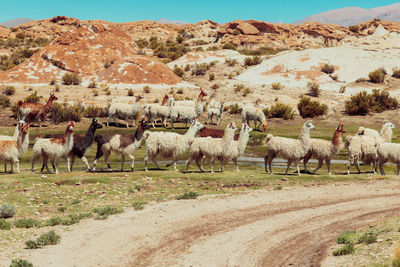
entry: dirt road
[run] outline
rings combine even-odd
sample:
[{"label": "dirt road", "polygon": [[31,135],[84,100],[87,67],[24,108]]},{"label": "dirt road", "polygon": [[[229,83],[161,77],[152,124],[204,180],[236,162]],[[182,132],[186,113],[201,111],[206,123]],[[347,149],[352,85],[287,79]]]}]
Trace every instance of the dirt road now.
[{"label": "dirt road", "polygon": [[326,254],[327,247],[332,244],[338,235],[346,229],[360,227],[387,216],[400,215],[400,182],[377,181],[359,184],[285,188],[281,191],[255,191],[238,195],[203,197],[196,200],[188,200],[172,201],[151,206],[141,211],[129,210],[123,214],[111,217],[105,221],[90,220],[74,226],[74,230],[62,233],[62,242],[58,245],[32,251],[28,258],[37,266],[235,266],[319,266]]}]

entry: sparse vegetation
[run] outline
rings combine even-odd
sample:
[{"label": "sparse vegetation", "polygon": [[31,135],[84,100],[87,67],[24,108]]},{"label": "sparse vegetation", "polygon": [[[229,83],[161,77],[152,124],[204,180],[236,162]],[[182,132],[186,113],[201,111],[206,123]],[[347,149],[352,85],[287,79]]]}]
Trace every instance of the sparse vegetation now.
[{"label": "sparse vegetation", "polygon": [[56,80],[54,79],[52,79],[49,84],[51,85],[55,85],[56,84]]},{"label": "sparse vegetation", "polygon": [[37,91],[34,91],[36,92],[30,95],[24,99],[24,102],[31,103],[38,103],[40,101],[40,97],[38,96],[37,95]]},{"label": "sparse vegetation", "polygon": [[264,46],[263,47],[259,47],[259,48],[254,50],[248,49],[243,49],[239,51],[242,54],[250,56],[254,56],[259,55],[257,56],[264,55],[274,55],[284,50],[278,50],[270,47]]},{"label": "sparse vegetation", "polygon": [[321,90],[319,84],[315,82],[309,82],[307,85],[309,92],[308,90],[308,95],[311,96],[315,97],[319,97],[319,96],[321,92]]},{"label": "sparse vegetation", "polygon": [[213,81],[215,79],[215,75],[216,74],[212,73],[210,74],[209,75],[209,81]]},{"label": "sparse vegetation", "polygon": [[26,260],[20,259],[13,259],[11,265],[10,263],[10,267],[34,267],[34,265],[30,262]]},{"label": "sparse vegetation", "polygon": [[4,94],[9,96],[14,95],[16,90],[14,86],[6,86],[2,88],[2,90],[3,94]]},{"label": "sparse vegetation", "polygon": [[6,220],[2,218],[0,220],[0,230],[10,230],[11,228],[11,223]]},{"label": "sparse vegetation", "polygon": [[23,49],[19,49],[15,51],[9,56],[5,55],[1,55],[0,58],[0,70],[4,70],[5,71],[14,67],[20,64],[30,57],[40,49],[31,49],[25,48]]},{"label": "sparse vegetation", "polygon": [[397,243],[393,251],[392,264],[393,267],[400,267],[400,243]]},{"label": "sparse vegetation", "polygon": [[301,117],[306,118],[310,117],[310,118],[318,116],[324,115],[326,114],[328,110],[328,106],[326,104],[322,104],[318,101],[316,100],[312,100],[308,97],[302,97],[299,102],[297,106],[298,110]]},{"label": "sparse vegetation", "polygon": [[236,84],[234,87],[234,92],[235,92],[237,93],[241,91],[246,87],[242,84]]},{"label": "sparse vegetation", "polygon": [[372,94],[368,94],[365,90],[360,92],[355,95],[351,96],[351,98],[345,102],[345,109],[347,114],[352,115],[365,115],[370,112],[374,112],[379,113],[385,111],[383,110],[388,110],[395,109],[399,107],[399,103],[397,99],[393,97],[391,97],[387,91],[374,89]]},{"label": "sparse vegetation", "polygon": [[359,78],[354,82],[359,83],[368,82],[369,80],[365,78]]},{"label": "sparse vegetation", "polygon": [[35,249],[43,247],[43,246],[54,245],[58,244],[60,242],[61,238],[62,237],[57,234],[56,234],[54,230],[52,230],[44,234],[42,234],[38,239],[34,240],[36,241],[30,240],[25,243],[27,248],[30,249]]},{"label": "sparse vegetation", "polygon": [[354,253],[354,245],[352,243],[348,243],[343,246],[343,247],[333,251],[333,256],[337,256],[346,255]]},{"label": "sparse vegetation", "polygon": [[238,107],[240,106],[236,103],[235,104],[230,106],[229,111],[230,114],[241,114],[242,110],[243,109]]},{"label": "sparse vegetation", "polygon": [[200,76],[204,76],[209,68],[207,68],[207,64],[196,64],[195,63],[194,68],[192,71],[192,75]]},{"label": "sparse vegetation", "polygon": [[386,70],[383,68],[379,68],[369,73],[369,81],[373,83],[380,83],[384,82],[385,75],[387,74]]},{"label": "sparse vegetation", "polygon": [[97,86],[97,84],[95,80],[93,80],[89,83],[88,88],[96,88]]},{"label": "sparse vegetation", "polygon": [[64,84],[67,85],[79,85],[81,81],[81,80],[78,74],[74,73],[65,73],[62,78]]},{"label": "sparse vegetation", "polygon": [[232,43],[225,43],[222,47],[222,49],[225,49],[236,50],[236,46]]},{"label": "sparse vegetation", "polygon": [[134,91],[131,89],[129,89],[127,94],[129,95],[127,96],[134,96]]},{"label": "sparse vegetation", "polygon": [[339,90],[339,93],[345,93],[346,87],[345,85],[342,85]]},{"label": "sparse vegetation", "polygon": [[0,218],[9,218],[13,217],[16,213],[16,208],[15,206],[8,203],[3,203],[5,204],[0,205]]},{"label": "sparse vegetation", "polygon": [[275,82],[277,83],[272,83],[271,86],[272,89],[275,90],[280,90],[284,88],[285,86],[279,82]]},{"label": "sparse vegetation", "polygon": [[358,238],[358,243],[362,243],[369,244],[375,243],[377,240],[377,233],[374,231],[368,231],[364,233]]},{"label": "sparse vegetation", "polygon": [[232,34],[236,36],[241,34],[242,33],[238,30],[236,29],[232,31]]},{"label": "sparse vegetation", "polygon": [[144,209],[144,205],[148,203],[141,201],[137,201],[132,204],[132,205],[135,210],[142,210]]},{"label": "sparse vegetation", "polygon": [[182,77],[183,77],[184,73],[184,72],[181,68],[176,65],[175,64],[173,71],[177,76]]},{"label": "sparse vegetation", "polygon": [[97,219],[102,220],[107,219],[109,215],[113,215],[115,214],[122,213],[123,211],[122,209],[110,206],[108,206],[101,208],[97,208],[93,209],[93,212],[98,214],[96,218]]},{"label": "sparse vegetation", "polygon": [[73,106],[67,104],[53,103],[52,108],[50,111],[50,119],[51,119],[53,123],[58,124],[61,122],[71,121],[70,120],[77,122],[81,121],[82,117],[82,112],[81,108],[77,105],[73,105]]},{"label": "sparse vegetation", "polygon": [[286,120],[293,119],[294,117],[294,112],[292,108],[288,105],[278,102],[276,102],[270,107],[263,110],[264,114],[269,118],[282,118]]},{"label": "sparse vegetation", "polygon": [[334,73],[335,69],[335,67],[333,65],[325,64],[324,65],[321,69],[321,71],[329,75],[330,74]]},{"label": "sparse vegetation", "polygon": [[92,90],[93,96],[98,96],[99,93],[98,90]]},{"label": "sparse vegetation", "polygon": [[337,241],[338,244],[355,243],[357,239],[357,235],[355,231],[353,230],[347,230],[338,236]]},{"label": "sparse vegetation", "polygon": [[0,95],[0,106],[1,108],[10,107],[11,103],[9,98],[5,95]]},{"label": "sparse vegetation", "polygon": [[14,221],[14,226],[17,228],[26,228],[39,227],[41,223],[37,220],[32,218],[22,218]]},{"label": "sparse vegetation", "polygon": [[262,58],[259,56],[255,56],[251,57],[246,57],[244,60],[244,65],[247,66],[257,65],[261,63],[262,62]]},{"label": "sparse vegetation", "polygon": [[392,72],[393,70],[392,77],[397,78],[399,79],[400,77],[400,69],[398,68],[394,68],[393,67]]},{"label": "sparse vegetation", "polygon": [[220,86],[217,84],[213,84],[211,88],[215,90],[219,88]]},{"label": "sparse vegetation", "polygon": [[143,87],[143,93],[147,93],[146,94],[151,92],[151,88],[147,85]]},{"label": "sparse vegetation", "polygon": [[229,65],[227,66],[234,66],[239,63],[238,62],[236,59],[231,59],[227,58],[226,60],[225,58],[225,63]]},{"label": "sparse vegetation", "polygon": [[245,97],[249,94],[253,92],[250,88],[246,87],[246,89],[245,87],[242,93],[242,96]]},{"label": "sparse vegetation", "polygon": [[186,199],[195,199],[200,195],[196,192],[185,192],[184,194],[180,195],[179,194],[176,198],[177,200]]}]

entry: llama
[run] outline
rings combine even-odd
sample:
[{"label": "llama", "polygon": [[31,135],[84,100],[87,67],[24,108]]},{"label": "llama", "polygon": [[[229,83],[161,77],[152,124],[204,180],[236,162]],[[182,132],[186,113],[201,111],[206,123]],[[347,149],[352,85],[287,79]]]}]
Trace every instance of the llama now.
[{"label": "llama", "polygon": [[178,119],[180,119],[185,122],[185,127],[187,127],[187,124],[192,122],[193,120],[202,115],[204,107],[203,106],[201,102],[197,101],[196,100],[195,106],[178,106],[171,96],[171,100],[170,119],[171,127],[174,128],[174,122]]},{"label": "llama", "polygon": [[177,106],[191,106],[191,107],[195,106],[196,102],[203,102],[204,100],[204,96],[208,96],[207,95],[203,89],[201,89],[196,101],[190,100],[185,100],[175,101]]},{"label": "llama", "polygon": [[144,117],[139,123],[138,127],[133,135],[110,134],[104,135],[96,135],[94,139],[97,144],[97,150],[95,158],[93,164],[93,171],[95,171],[98,159],[104,155],[105,159],[105,163],[108,169],[112,170],[109,164],[109,157],[112,151],[113,151],[121,156],[121,172],[124,168],[125,157],[129,157],[132,161],[131,166],[131,171],[134,171],[134,158],[133,154],[135,150],[139,147],[142,141],[144,130],[149,128],[147,121]]},{"label": "llama", "polygon": [[28,132],[30,125],[25,123],[18,123],[18,135],[16,140],[0,140],[0,162],[3,162],[5,165],[5,172],[7,172],[6,163],[11,163],[11,168],[10,172],[13,173],[14,162],[17,166],[17,172],[20,173],[20,166],[19,164],[21,156],[27,151],[29,143],[29,136]]},{"label": "llama", "polygon": [[112,103],[108,109],[108,112],[107,127],[109,127],[110,116],[111,118],[112,116],[118,128],[119,125],[116,119],[117,115],[119,117],[124,117],[126,122],[126,127],[129,128],[129,117],[131,117],[133,122],[132,123],[134,127],[134,125],[135,115],[138,113],[139,109],[139,103],[143,96],[136,96],[136,100],[134,104],[120,103]]},{"label": "llama", "polygon": [[[392,138],[393,132],[393,130],[391,129],[395,128],[395,125],[389,121],[385,123],[384,123],[379,133],[378,131],[377,131],[373,129],[361,127],[359,127],[358,134],[359,135],[363,135],[373,137],[379,137],[383,139],[381,142],[385,142],[390,143]],[[378,141],[380,141],[379,138]]]},{"label": "llama", "polygon": [[318,166],[313,172],[313,174],[322,167],[324,160],[326,164],[328,169],[328,174],[331,175],[330,168],[330,162],[333,157],[335,157],[341,148],[342,144],[342,138],[344,133],[346,133],[342,123],[340,123],[335,131],[333,136],[332,141],[328,141],[320,139],[310,138],[310,148],[303,160],[305,173],[307,173],[307,163],[312,156],[318,160]]},{"label": "llama", "polygon": [[389,161],[396,164],[397,166],[397,170],[396,175],[398,176],[399,175],[400,167],[400,144],[385,142],[387,143],[380,144],[377,149],[377,151],[379,162],[379,167],[381,175],[385,175],[384,168],[383,170],[383,165],[388,161]]},{"label": "llama", "polygon": [[144,116],[147,117],[148,121],[152,123],[152,127],[155,128],[154,122],[155,123],[155,118],[160,118],[162,119],[162,123],[165,129],[167,127],[166,123],[170,115],[170,106],[169,95],[165,94],[162,101],[161,105],[156,103],[148,104],[145,105],[143,109]]},{"label": "llama", "polygon": [[220,108],[223,103],[224,102],[217,101],[219,100],[212,99],[208,105],[208,108],[219,109],[220,109]]},{"label": "llama", "polygon": [[[4,135],[0,135],[0,140],[3,141],[16,141],[18,137],[19,133],[20,124],[26,124],[25,122],[21,120],[16,124],[13,136]],[[29,133],[28,133],[24,140],[25,140],[26,144],[23,145],[24,149],[23,153],[25,153],[27,151],[29,143]],[[4,167],[6,173],[7,171],[7,163],[4,163]]]},{"label": "llama", "polygon": [[[238,159],[243,152],[244,152],[246,147],[249,140],[249,136],[252,129],[245,123],[246,124],[242,124],[242,127],[240,132],[238,141],[233,141],[227,152],[224,157],[218,158],[220,160],[224,160],[225,164],[228,160],[232,160],[236,168],[237,172],[239,172],[238,161]],[[221,166],[221,171],[223,171],[223,166]]]},{"label": "llama", "polygon": [[146,151],[144,159],[145,165],[145,169],[147,172],[148,158],[150,158],[156,165],[158,169],[159,166],[156,160],[157,155],[165,158],[172,159],[172,163],[168,164],[167,167],[174,165],[174,170],[177,170],[176,165],[178,158],[186,152],[189,148],[194,139],[197,132],[204,127],[201,123],[194,119],[190,127],[184,135],[179,134],[170,132],[151,132],[147,131],[144,133],[146,142]]},{"label": "llama", "polygon": [[[224,134],[224,130],[220,129],[214,129],[205,127],[200,130],[200,137],[207,137],[209,136],[213,138],[222,138]],[[239,137],[239,134],[235,134],[234,136],[234,140],[237,141]]]},{"label": "llama", "polygon": [[362,160],[364,164],[369,165],[372,163],[373,167],[373,172],[376,173],[378,161],[377,146],[382,143],[382,138],[374,136],[375,137],[361,135],[357,135],[353,136],[346,136],[345,147],[348,151],[349,156],[347,164],[347,174],[350,174],[350,166],[353,162],[359,174],[360,172],[359,165],[359,160]]},{"label": "llama", "polygon": [[[242,123],[247,122],[248,125],[250,125],[250,120],[253,120],[255,125],[255,127],[254,129],[258,130],[258,128],[261,124],[265,132],[266,130],[268,125],[263,111],[261,109],[254,107],[250,105],[247,105],[243,107],[241,115],[242,115]],[[260,125],[258,125],[258,122],[260,122]]]},{"label": "llama", "polygon": [[287,174],[290,166],[293,161],[296,166],[298,175],[300,175],[300,171],[299,164],[300,160],[305,157],[309,150],[310,146],[310,131],[315,128],[310,119],[303,125],[299,139],[295,139],[280,137],[275,137],[269,133],[266,138],[266,143],[267,153],[264,159],[265,163],[265,170],[268,174],[267,165],[269,165],[269,171],[272,175],[272,160],[279,154],[284,158],[288,160],[285,174]]},{"label": "llama", "polygon": [[45,105],[38,103],[28,103],[30,102],[23,103],[22,101],[18,101],[18,120],[23,120],[27,122],[32,122],[36,121],[39,125],[39,127],[41,127],[41,123],[45,118],[46,116],[50,111],[52,107],[52,103],[56,100],[58,100],[58,98],[52,93],[51,92],[48,100]]},{"label": "llama", "polygon": [[190,147],[189,154],[190,154],[189,158],[186,163],[186,171],[187,173],[191,162],[195,161],[200,171],[202,172],[204,171],[200,163],[204,157],[210,161],[211,173],[215,172],[213,167],[215,160],[219,159],[221,166],[221,170],[223,171],[224,160],[227,156],[227,154],[232,143],[233,142],[234,134],[237,128],[236,127],[235,122],[231,122],[226,128],[223,137],[221,138],[201,137],[194,140]]},{"label": "llama", "polygon": [[213,122],[213,117],[215,116],[217,117],[217,121],[216,123],[217,125],[221,123],[222,119],[222,115],[224,107],[224,102],[222,102],[219,106],[219,108],[214,108],[209,106],[208,109],[208,115],[207,124],[209,124],[209,120],[211,120],[211,125]]},{"label": "llama", "polygon": [[[85,135],[85,136],[78,135],[74,135],[73,138],[74,140],[72,149],[69,154],[68,156],[70,159],[70,168],[71,172],[76,158],[77,157],[79,157],[86,165],[88,171],[92,170],[91,169],[88,162],[87,158],[85,156],[86,151],[90,148],[94,140],[94,136],[97,129],[101,129],[102,125],[98,123],[99,119],[97,118],[98,119],[92,118],[92,122],[87,131]],[[50,138],[61,137],[63,136],[57,135],[45,135],[45,138]],[[44,166],[42,166],[42,171],[44,168]]]},{"label": "llama", "polygon": [[67,165],[68,171],[71,171],[69,159],[68,155],[73,148],[74,138],[73,138],[75,122],[69,120],[67,127],[63,136],[54,138],[41,138],[36,141],[33,147],[33,151],[31,171],[34,172],[34,164],[42,155],[43,159],[42,172],[45,166],[47,170],[50,173],[47,163],[49,159],[52,164],[54,172],[58,175],[58,166],[60,158],[67,157]]}]

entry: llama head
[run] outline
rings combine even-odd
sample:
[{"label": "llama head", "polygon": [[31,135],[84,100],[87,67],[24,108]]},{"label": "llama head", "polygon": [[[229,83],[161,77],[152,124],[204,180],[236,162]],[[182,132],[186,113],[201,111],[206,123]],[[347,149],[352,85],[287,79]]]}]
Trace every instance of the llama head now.
[{"label": "llama head", "polygon": [[103,125],[99,124],[99,118],[93,118],[92,121],[91,126],[95,129],[99,129],[103,127],[101,126]]},{"label": "llama head", "polygon": [[67,132],[72,133],[74,130],[75,122],[73,121],[69,121],[67,125]]},{"label": "llama head", "polygon": [[227,129],[229,129],[235,131],[237,130],[236,123],[235,122],[231,122],[227,127]]},{"label": "llama head", "polygon": [[197,131],[198,130],[203,129],[204,127],[204,125],[199,122],[195,117],[194,120],[192,122],[191,127],[195,127]]},{"label": "llama head", "polygon": [[304,125],[307,129],[311,130],[315,128],[315,127],[312,122],[312,120],[308,120]]},{"label": "llama head", "polygon": [[249,133],[253,130],[250,126],[249,128],[249,125],[247,123],[242,123],[242,126],[241,131]]},{"label": "llama head", "polygon": [[265,133],[267,130],[268,125],[266,120],[263,120],[262,122],[262,126]]},{"label": "llama head", "polygon": [[136,96],[135,99],[136,97],[136,102],[138,102],[145,97],[141,96]]},{"label": "llama head", "polygon": [[139,126],[144,129],[149,129],[150,127],[150,125],[148,123],[146,118],[142,118],[139,123]]},{"label": "llama head", "polygon": [[24,122],[20,122],[18,125],[18,126],[20,133],[27,134],[30,126],[30,124]]},{"label": "llama head", "polygon": [[339,132],[343,134],[347,132],[346,131],[343,126],[343,123],[339,123],[339,125],[337,127],[336,132]]},{"label": "llama head", "polygon": [[55,93],[50,93],[50,95],[49,100],[54,101],[59,99],[53,94]]},{"label": "llama head", "polygon": [[389,121],[385,122],[387,123],[384,123],[383,127],[392,129],[395,128],[395,125]]}]

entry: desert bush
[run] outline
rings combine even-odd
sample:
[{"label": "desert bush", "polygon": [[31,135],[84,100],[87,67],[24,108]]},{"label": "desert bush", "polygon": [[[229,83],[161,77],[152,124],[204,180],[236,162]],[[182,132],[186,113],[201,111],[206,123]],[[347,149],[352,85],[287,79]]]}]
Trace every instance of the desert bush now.
[{"label": "desert bush", "polygon": [[277,102],[270,107],[263,110],[264,114],[269,118],[282,118],[286,120],[293,119],[294,117],[294,112],[292,108],[288,105],[278,102]]},{"label": "desert bush", "polygon": [[184,69],[185,71],[189,71],[190,70],[190,66],[191,65],[187,64]]},{"label": "desert bush", "polygon": [[234,66],[239,63],[238,62],[236,59],[227,59],[229,58],[225,59],[225,63],[229,65],[227,66]]},{"label": "desert bush", "polygon": [[217,84],[213,84],[211,88],[215,90],[219,88],[220,86]]},{"label": "desert bush", "polygon": [[349,26],[349,30],[354,33],[358,33],[359,29],[358,25],[351,25],[353,26]]},{"label": "desert bush", "polygon": [[235,92],[237,93],[241,91],[246,87],[242,84],[236,84],[234,87],[234,92]]},{"label": "desert bush", "polygon": [[362,243],[369,244],[375,243],[377,240],[377,233],[374,231],[368,231],[364,233],[358,238],[358,243]]},{"label": "desert bush", "polygon": [[34,267],[34,265],[30,262],[26,260],[20,259],[13,259],[9,267]]},{"label": "desert bush", "polygon": [[207,42],[201,39],[199,40],[195,40],[193,43],[193,45],[199,46],[200,45],[204,45],[209,44]]},{"label": "desert bush", "polygon": [[6,107],[10,107],[11,103],[9,98],[5,95],[0,95],[0,107],[4,108]]},{"label": "desert bush", "polygon": [[103,91],[107,91],[109,89],[109,85],[106,83],[101,83],[100,85],[100,89]]},{"label": "desert bush", "polygon": [[346,87],[345,85],[342,85],[339,90],[339,93],[345,93]]},{"label": "desert bush", "polygon": [[184,93],[182,88],[180,88],[177,90],[177,94],[183,94]]},{"label": "desert bush", "polygon": [[134,42],[138,45],[138,47],[141,49],[147,47],[149,44],[149,42],[145,39],[140,39]]},{"label": "desert bush", "polygon": [[79,85],[81,81],[81,80],[78,74],[74,73],[65,73],[62,78],[64,84],[67,85]]},{"label": "desert bush", "polygon": [[228,78],[229,79],[233,79],[235,75],[233,74],[235,73],[229,73]]},{"label": "desert bush", "polygon": [[199,195],[199,193],[195,192],[185,192],[184,194],[180,195],[179,194],[176,198],[177,200],[186,199],[196,199]]},{"label": "desert bush", "polygon": [[143,87],[143,93],[150,93],[151,92],[151,88],[147,85]]},{"label": "desert bush", "polygon": [[127,94],[129,95],[127,96],[134,96],[134,91],[131,89],[129,89]]},{"label": "desert bush", "polygon": [[283,50],[271,48],[272,47],[262,46],[264,47],[260,47],[254,50],[248,49],[243,49],[239,51],[242,54],[250,56],[261,55],[274,55],[282,51],[284,51]]},{"label": "desert bush", "polygon": [[16,212],[16,207],[14,205],[7,203],[3,203],[5,204],[0,205],[0,218],[10,218],[14,216]]},{"label": "desert bush", "polygon": [[392,77],[396,78],[400,78],[400,69],[398,68],[393,68],[392,71],[393,69]]},{"label": "desert bush", "polygon": [[247,87],[243,90],[242,95],[244,97],[245,97],[249,94],[253,92],[250,88]]},{"label": "desert bush", "polygon": [[[14,67],[20,64],[26,60],[26,59],[31,57],[34,53],[35,53],[40,49],[31,49],[25,48],[23,49],[18,49],[13,51],[9,56],[5,55],[1,55],[0,58],[0,70],[4,70],[5,71]],[[11,39],[13,38],[8,38]]]},{"label": "desert bush", "polygon": [[284,88],[285,86],[279,82],[275,82],[277,83],[272,83],[271,86],[272,89],[275,90],[280,90]]},{"label": "desert bush", "polygon": [[38,96],[37,95],[37,91],[34,91],[36,92],[28,96],[24,99],[24,102],[31,103],[38,103],[40,101],[40,97]]},{"label": "desert bush", "polygon": [[97,85],[96,81],[93,80],[89,83],[88,88],[96,88],[97,86]]},{"label": "desert bush", "polygon": [[55,85],[56,84],[56,80],[54,79],[52,79],[49,84],[51,85]]},{"label": "desert bush", "polygon": [[354,251],[354,245],[352,243],[348,243],[346,244],[341,248],[337,249],[333,251],[333,256],[337,256],[346,255],[354,253],[355,249]]},{"label": "desert bush", "polygon": [[105,91],[105,95],[109,96],[110,94],[111,96],[111,92],[109,88],[108,90]]},{"label": "desert bush", "polygon": [[309,82],[307,85],[309,92],[308,90],[308,95],[311,96],[315,97],[319,97],[319,96],[321,92],[321,90],[319,84],[315,82]]},{"label": "desert bush", "polygon": [[53,217],[47,220],[46,219],[45,225],[48,226],[52,226],[61,225],[63,220],[62,219],[61,217],[57,216],[55,217]]},{"label": "desert bush", "polygon": [[89,106],[84,110],[83,115],[85,118],[89,118],[102,117],[107,117],[108,115],[108,108],[104,107]]},{"label": "desert bush", "polygon": [[14,86],[6,86],[2,88],[2,93],[9,96],[12,95],[14,95],[16,90]]},{"label": "desert bush", "polygon": [[208,64],[212,67],[214,67],[218,61],[212,61]]},{"label": "desert bush", "polygon": [[77,105],[70,106],[70,105],[65,104],[63,105],[59,103],[53,103],[52,108],[49,113],[50,113],[50,118],[53,123],[58,124],[61,122],[72,121],[78,122],[81,121],[82,117],[82,113],[81,109],[82,108]]},{"label": "desert bush", "polygon": [[209,81],[213,81],[215,79],[215,75],[216,74],[212,73],[210,74],[209,75]]},{"label": "desert bush", "polygon": [[399,107],[399,103],[397,99],[393,97],[391,97],[387,91],[374,89],[372,94],[368,94],[365,90],[360,92],[355,95],[351,96],[351,98],[345,102],[345,108],[346,112],[350,115],[365,115],[370,112],[374,112],[378,113],[382,112],[386,110],[390,110],[395,109]]},{"label": "desert bush", "polygon": [[60,92],[60,88],[58,84],[56,84],[55,87],[55,92]]},{"label": "desert bush", "polygon": [[37,220],[32,218],[22,218],[14,221],[14,226],[17,228],[26,228],[39,227],[41,223]]},{"label": "desert bush", "polygon": [[200,76],[204,76],[206,74],[207,70],[207,66],[204,64],[195,64],[194,69],[192,71],[192,75]]},{"label": "desert bush", "polygon": [[232,114],[241,114],[242,110],[236,102],[235,104],[230,106],[229,113]]},{"label": "desert bush", "polygon": [[11,228],[11,223],[2,218],[0,220],[0,230],[10,230]]},{"label": "desert bush", "polygon": [[113,215],[116,214],[121,213],[124,211],[120,208],[113,207],[111,206],[107,206],[102,208],[97,208],[93,209],[93,212],[98,214],[96,218],[102,220],[108,218],[109,215]]},{"label": "desert bush", "polygon": [[297,106],[300,116],[304,118],[310,117],[310,118],[323,115],[327,113],[328,107],[326,104],[321,104],[320,102],[316,100],[312,100],[308,97],[302,97],[299,102]]},{"label": "desert bush", "polygon": [[225,43],[222,47],[222,49],[225,49],[236,50],[236,46],[234,44],[230,43]]},{"label": "desert bush", "polygon": [[211,46],[207,48],[207,51],[216,51],[220,49],[216,46]]},{"label": "desert bush", "polygon": [[58,244],[60,242],[61,238],[62,237],[57,234],[56,234],[54,230],[52,230],[48,232],[41,235],[36,241],[30,240],[25,243],[27,248],[30,249],[35,249],[43,247],[43,246],[54,245]]},{"label": "desert bush", "polygon": [[387,73],[385,69],[381,68],[379,68],[369,73],[369,81],[373,83],[382,83],[384,80],[385,76]]},{"label": "desert bush", "polygon": [[244,65],[247,66],[257,65],[261,63],[262,62],[262,58],[259,56],[255,56],[251,57],[246,57],[244,61]]},{"label": "desert bush", "polygon": [[324,65],[321,69],[321,71],[327,74],[331,74],[335,71],[335,67],[333,65],[325,64]]},{"label": "desert bush", "polygon": [[357,83],[368,82],[369,80],[365,78],[358,78],[355,82]]},{"label": "desert bush", "polygon": [[135,210],[142,210],[144,209],[144,205],[147,204],[146,202],[142,201],[137,201],[132,204],[132,205]]},{"label": "desert bush", "polygon": [[176,65],[175,64],[173,71],[177,76],[182,77],[183,77],[184,73],[184,72],[181,68]]},{"label": "desert bush", "polygon": [[355,231],[353,230],[347,230],[338,236],[337,241],[338,244],[355,243],[357,239],[357,235]]}]

